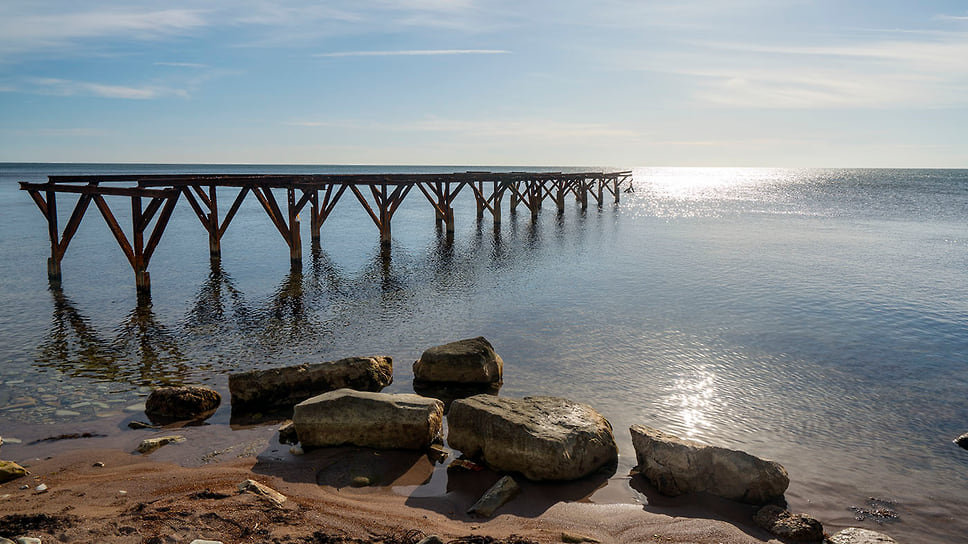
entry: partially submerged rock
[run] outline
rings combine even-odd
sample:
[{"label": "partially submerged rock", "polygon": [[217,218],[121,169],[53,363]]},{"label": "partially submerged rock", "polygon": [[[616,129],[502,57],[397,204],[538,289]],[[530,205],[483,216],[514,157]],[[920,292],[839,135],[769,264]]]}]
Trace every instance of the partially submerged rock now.
[{"label": "partially submerged rock", "polygon": [[294,409],[293,420],[301,444],[305,447],[321,447],[347,444],[380,449],[425,449],[440,437],[443,417],[443,405],[441,401],[412,394],[391,394],[357,391],[349,389],[339,389],[312,398],[297,404]]},{"label": "partially submerged rock", "polygon": [[956,439],[954,441],[957,445],[965,449],[968,449],[968,433],[964,433]]},{"label": "partially submerged rock", "polygon": [[468,456],[479,458],[495,470],[519,472],[530,480],[570,480],[584,477],[617,460],[617,449],[609,422],[590,406],[557,397],[530,397],[515,399],[481,395],[453,402],[448,419],[448,444]]},{"label": "partially submerged rock", "polygon": [[460,384],[500,384],[503,378],[503,360],[494,350],[492,345],[483,337],[461,340],[427,349],[413,365],[414,382],[426,382]]},{"label": "partially submerged rock", "polygon": [[705,492],[725,498],[753,504],[766,504],[780,500],[789,484],[789,478],[785,469],[779,464],[773,461],[764,460],[741,451],[712,446],[707,446],[691,440],[682,439],[642,425],[633,425],[630,430],[638,464],[637,469],[661,494],[672,496],[695,492]]},{"label": "partially submerged rock", "polygon": [[869,530],[860,528],[847,528],[837,533],[830,537],[827,542],[831,544],[898,544],[895,540],[884,534]]},{"label": "partially submerged rock", "polygon": [[489,488],[479,500],[466,511],[470,515],[476,515],[486,517],[491,517],[496,510],[509,501],[520,492],[520,488],[516,481],[510,476],[505,475]]},{"label": "partially submerged rock", "polygon": [[175,421],[203,419],[211,415],[220,406],[221,398],[219,393],[210,388],[197,386],[183,386],[181,387],[161,387],[152,391],[145,403],[145,413],[153,423],[167,423]]},{"label": "partially submerged rock", "polygon": [[385,356],[371,357],[354,357],[333,361],[264,370],[251,371],[229,375],[229,386],[233,410],[256,411],[289,410],[296,404],[317,395],[342,388],[378,392],[392,382],[392,358]]},{"label": "partially submerged rock", "polygon": [[163,446],[170,444],[184,442],[186,439],[182,436],[176,435],[145,439],[140,444],[137,449],[138,452],[144,454],[149,454]]},{"label": "partially submerged rock", "polygon": [[299,443],[298,435],[294,424],[290,419],[278,427],[278,437],[281,444],[295,445]]},{"label": "partially submerged rock", "polygon": [[775,536],[792,542],[820,542],[824,537],[823,527],[820,521],[804,514],[793,514],[777,505],[767,505],[760,509],[754,516],[754,522]]},{"label": "partially submerged rock", "polygon": [[10,481],[20,478],[28,474],[28,472],[25,468],[14,462],[10,461],[0,461],[0,483],[4,483]]}]

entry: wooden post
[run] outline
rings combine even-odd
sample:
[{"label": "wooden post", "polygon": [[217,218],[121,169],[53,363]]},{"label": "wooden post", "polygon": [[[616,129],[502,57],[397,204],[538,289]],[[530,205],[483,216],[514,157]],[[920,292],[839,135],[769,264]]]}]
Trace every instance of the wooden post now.
[{"label": "wooden post", "polygon": [[515,214],[519,200],[519,196],[518,192],[519,188],[519,183],[515,181],[508,185],[510,190],[509,205],[509,209],[510,213]]},{"label": "wooden post", "polygon": [[318,197],[318,190],[314,189],[310,192],[311,210],[311,244],[314,249],[320,246],[320,234],[322,223],[320,220],[320,213]]},{"label": "wooden post", "polygon": [[295,197],[295,189],[290,186],[287,191],[289,234],[288,243],[290,250],[291,269],[299,272],[302,268],[302,253],[301,244],[300,223]]},{"label": "wooden post", "polygon": [[209,187],[210,208],[208,229],[209,233],[210,259],[220,259],[220,228],[218,214],[216,188],[214,184]]},{"label": "wooden post", "polygon": [[500,225],[502,218],[502,214],[501,205],[505,188],[500,182],[494,180],[493,185],[494,196],[493,197],[493,208],[492,212],[493,216],[493,222],[495,226]]},{"label": "wooden post", "polygon": [[619,181],[617,176],[613,178],[614,197],[614,201],[616,204],[620,202],[620,198]]},{"label": "wooden post", "polygon": [[599,178],[597,181],[597,187],[598,197],[597,199],[599,207],[602,207],[603,203],[604,193],[604,186],[607,181],[603,178]]},{"label": "wooden post", "polygon": [[61,280],[61,256],[58,251],[59,241],[59,235],[56,205],[56,193],[53,191],[47,191],[46,196],[46,213],[48,224],[48,230],[51,246],[51,256],[48,260],[48,280],[58,285]]},{"label": "wooden post", "polygon": [[565,210],[565,206],[567,181],[561,179],[553,181],[556,189],[555,199],[557,207],[557,211],[559,215],[564,214]]},{"label": "wooden post", "polygon": [[147,270],[147,262],[145,254],[144,233],[146,219],[142,212],[142,204],[140,196],[131,196],[132,218],[132,240],[133,258],[131,263],[135,272],[136,280],[136,288],[139,296],[150,295],[150,276]]}]

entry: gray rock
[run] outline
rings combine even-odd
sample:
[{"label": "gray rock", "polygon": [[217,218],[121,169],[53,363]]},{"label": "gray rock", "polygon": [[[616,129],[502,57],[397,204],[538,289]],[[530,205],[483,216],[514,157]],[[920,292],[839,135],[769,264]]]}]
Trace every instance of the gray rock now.
[{"label": "gray rock", "polygon": [[248,479],[238,485],[238,489],[240,493],[250,493],[264,497],[276,505],[280,506],[287,501],[287,497],[275,490],[265,485],[250,479]]},{"label": "gray rock", "polygon": [[858,528],[847,528],[831,536],[827,541],[831,544],[898,544],[895,540],[888,536],[874,531]]},{"label": "gray rock", "polygon": [[965,449],[968,449],[968,433],[964,433],[956,439],[954,441],[957,445]]},{"label": "gray rock", "polygon": [[414,382],[437,382],[471,384],[490,384],[501,383],[503,378],[503,361],[486,339],[482,337],[462,340],[431,348],[423,352],[420,359],[413,364]]},{"label": "gray rock", "polygon": [[28,472],[25,468],[14,462],[10,461],[0,461],[0,483],[4,483],[24,476],[28,474]]},{"label": "gray rock", "polygon": [[609,422],[590,406],[557,397],[530,397],[515,399],[478,395],[453,402],[448,418],[448,445],[468,456],[480,459],[495,470],[519,472],[530,480],[571,480],[586,476],[617,460],[617,449]]},{"label": "gray rock", "polygon": [[19,537],[15,540],[17,544],[42,544],[41,539],[33,537]]},{"label": "gray rock", "polygon": [[705,492],[729,499],[754,504],[767,504],[781,499],[789,484],[789,478],[785,469],[779,464],[773,461],[764,460],[741,451],[705,445],[690,440],[682,439],[642,425],[633,425],[630,430],[638,464],[637,469],[661,494],[672,496],[695,492]]},{"label": "gray rock", "polygon": [[251,411],[264,410],[288,410],[298,403],[317,395],[342,388],[378,392],[392,382],[392,358],[384,356],[372,357],[354,357],[334,361],[234,374],[229,374],[229,386],[233,410]]},{"label": "gray rock", "polygon": [[440,436],[443,417],[443,403],[435,399],[431,399],[412,394],[389,394],[357,391],[349,389],[340,389],[311,398],[298,404],[294,408],[293,420],[301,443],[304,447],[322,447],[346,444],[381,449],[426,449]]},{"label": "gray rock", "polygon": [[490,488],[485,493],[476,503],[467,510],[467,514],[488,517],[493,515],[494,511],[509,501],[520,492],[520,488],[516,481],[511,477],[506,475],[499,480]]},{"label": "gray rock", "polygon": [[145,403],[145,413],[153,423],[161,422],[166,423],[174,421],[203,419],[211,415],[217,409],[221,402],[219,393],[210,388],[197,386],[185,386],[181,387],[161,387],[152,391]]},{"label": "gray rock", "polygon": [[824,539],[823,525],[818,520],[804,514],[793,514],[777,505],[767,505],[760,509],[754,516],[754,522],[759,526],[765,529],[775,536],[789,541],[800,542],[818,542]]},{"label": "gray rock", "polygon": [[137,449],[138,452],[144,454],[149,454],[163,446],[170,444],[184,442],[186,439],[182,436],[176,435],[146,439],[141,442]]}]

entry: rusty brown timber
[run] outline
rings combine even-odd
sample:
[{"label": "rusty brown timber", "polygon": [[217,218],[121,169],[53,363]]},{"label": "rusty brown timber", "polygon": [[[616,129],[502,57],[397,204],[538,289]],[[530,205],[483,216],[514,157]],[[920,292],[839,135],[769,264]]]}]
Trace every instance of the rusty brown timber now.
[{"label": "rusty brown timber", "polygon": [[[415,186],[431,203],[438,223],[445,223],[448,236],[454,232],[454,201],[462,189],[468,186],[474,195],[479,220],[488,210],[496,226],[501,223],[502,200],[507,194],[511,213],[522,203],[536,219],[545,198],[553,201],[559,213],[564,213],[566,195],[573,194],[582,209],[587,209],[589,195],[601,207],[608,192],[618,204],[623,189],[632,190],[631,171],[570,173],[552,172],[518,172],[498,173],[470,171],[440,174],[182,174],[49,176],[47,183],[20,182],[20,189],[27,191],[47,219],[51,250],[48,266],[48,277],[53,283],[61,280],[61,261],[92,200],[104,219],[135,272],[138,293],[147,295],[150,291],[148,265],[179,199],[185,198],[208,233],[211,257],[220,258],[220,241],[247,195],[251,193],[258,201],[289,247],[292,267],[301,270],[302,256],[299,213],[309,205],[312,241],[318,245],[321,227],[347,189],[351,191],[378,228],[382,245],[389,245],[391,240],[391,218]],[[129,240],[104,197],[129,197],[132,214],[132,235]],[[63,233],[58,226],[56,193],[71,193],[79,195]],[[216,188],[237,188],[238,192],[227,211],[220,217]],[[273,193],[273,189],[286,190],[285,211]]]}]

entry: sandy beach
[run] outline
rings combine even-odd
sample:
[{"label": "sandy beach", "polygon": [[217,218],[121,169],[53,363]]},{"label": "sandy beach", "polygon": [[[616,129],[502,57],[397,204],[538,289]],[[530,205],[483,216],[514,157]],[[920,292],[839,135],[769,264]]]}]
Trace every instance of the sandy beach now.
[{"label": "sandy beach", "polygon": [[[415,543],[427,535],[439,535],[445,542],[463,538],[473,542],[507,541],[563,542],[563,534],[605,543],[644,542],[741,543],[774,542],[748,519],[748,507],[731,503],[673,504],[658,508],[603,499],[588,503],[586,497],[602,486],[609,477],[565,486],[522,482],[522,493],[488,520],[468,516],[465,511],[491,483],[493,473],[462,474],[448,471],[421,453],[410,454],[348,448],[329,448],[294,457],[276,438],[273,425],[230,430],[218,425],[173,429],[118,432],[106,424],[100,428],[86,428],[89,437],[54,440],[32,438],[20,444],[4,444],[0,457],[22,463],[30,472],[29,476],[0,485],[0,533],[8,537],[24,535],[63,542],[170,543],[206,539],[230,543],[255,542],[325,542],[358,541]],[[172,434],[183,435],[187,441],[166,446],[148,455],[133,453],[141,439]],[[282,505],[252,493],[240,493],[237,485],[250,478],[285,495]],[[375,486],[354,489],[347,483],[362,469],[377,480]],[[35,491],[42,483],[48,487],[43,493]]]}]

